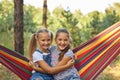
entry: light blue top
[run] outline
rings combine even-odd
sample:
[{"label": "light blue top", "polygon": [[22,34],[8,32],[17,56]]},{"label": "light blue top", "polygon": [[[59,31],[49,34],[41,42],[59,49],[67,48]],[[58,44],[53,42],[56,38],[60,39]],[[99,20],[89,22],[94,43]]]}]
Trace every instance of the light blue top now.
[{"label": "light blue top", "polygon": [[[71,76],[75,77],[77,78],[73,80],[80,80],[80,77],[78,73],[76,68],[73,66],[72,67],[68,69],[57,74],[53,75],[55,80],[72,80],[70,78]],[[55,46],[51,47],[50,51],[51,49],[51,57],[52,57],[51,61],[51,65],[54,66],[59,62],[58,59],[60,52],[57,48],[58,47]],[[64,56],[74,58],[74,55],[71,49],[69,49],[65,54]],[[74,75],[75,76],[73,76],[73,75]]]}]

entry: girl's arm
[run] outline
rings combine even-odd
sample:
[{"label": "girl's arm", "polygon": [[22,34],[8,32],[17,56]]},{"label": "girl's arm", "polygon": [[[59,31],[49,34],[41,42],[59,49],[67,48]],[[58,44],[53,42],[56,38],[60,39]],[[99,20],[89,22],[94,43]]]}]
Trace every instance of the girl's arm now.
[{"label": "girl's arm", "polygon": [[[66,52],[61,61],[58,62],[56,66],[62,66],[66,64],[67,64],[68,61],[72,59],[77,60],[77,56],[71,51],[73,50],[70,50]],[[74,65],[74,64],[73,63],[73,65]]]},{"label": "girl's arm", "polygon": [[[55,65],[57,66],[62,66],[67,64],[71,59],[71,57],[63,57],[63,59],[59,62]],[[72,66],[75,64],[71,65]],[[70,68],[70,67],[69,66],[69,68]]]},{"label": "girl's arm", "polygon": [[46,73],[46,71],[45,71],[41,68],[39,67],[38,69],[33,62],[34,61],[29,61],[29,66],[34,70],[44,73]]},{"label": "girl's arm", "polygon": [[70,60],[66,65],[60,66],[50,67],[44,60],[40,60],[39,62],[38,60],[38,63],[41,68],[40,68],[33,66],[32,67],[34,70],[39,71],[44,73],[55,74],[65,70],[69,68],[74,64],[74,60]]}]

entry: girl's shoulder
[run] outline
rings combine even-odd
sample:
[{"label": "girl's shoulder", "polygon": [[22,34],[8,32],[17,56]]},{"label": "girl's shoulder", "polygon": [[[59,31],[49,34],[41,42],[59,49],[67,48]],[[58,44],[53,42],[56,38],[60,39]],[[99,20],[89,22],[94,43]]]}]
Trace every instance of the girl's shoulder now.
[{"label": "girl's shoulder", "polygon": [[48,49],[53,52],[53,51],[57,49],[57,46],[52,46]]},{"label": "girl's shoulder", "polygon": [[70,48],[66,53],[70,53],[73,54],[73,52]]},{"label": "girl's shoulder", "polygon": [[33,54],[34,55],[43,55],[43,53],[39,52],[41,51],[35,50]]},{"label": "girl's shoulder", "polygon": [[74,57],[74,54],[72,50],[70,48],[65,54],[64,56],[69,56]]},{"label": "girl's shoulder", "polygon": [[50,50],[52,54],[53,54],[57,55],[61,52],[59,51],[57,46],[52,46]]}]

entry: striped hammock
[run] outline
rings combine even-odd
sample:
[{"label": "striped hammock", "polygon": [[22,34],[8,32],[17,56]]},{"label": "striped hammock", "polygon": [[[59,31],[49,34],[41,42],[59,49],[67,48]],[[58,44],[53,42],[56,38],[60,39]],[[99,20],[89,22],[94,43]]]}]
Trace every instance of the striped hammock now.
[{"label": "striped hammock", "polygon": [[[73,50],[73,51],[77,56],[78,59],[76,61],[75,66],[77,69],[79,74],[82,79],[83,80],[95,80],[96,77],[112,62],[120,53],[120,22],[117,23],[111,26],[93,38],[87,42],[79,46],[74,49]],[[28,62],[29,60],[25,57],[16,52],[4,47],[0,45],[0,63],[2,64],[17,75],[23,80],[29,80],[29,77],[30,79],[32,69],[28,66]]]}]

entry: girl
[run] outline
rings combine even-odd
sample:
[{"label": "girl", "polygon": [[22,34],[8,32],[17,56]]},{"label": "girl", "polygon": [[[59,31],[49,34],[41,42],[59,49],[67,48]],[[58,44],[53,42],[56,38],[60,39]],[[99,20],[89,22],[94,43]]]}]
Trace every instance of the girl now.
[{"label": "girl", "polygon": [[[55,39],[55,43],[56,41],[57,46],[51,47],[52,63],[51,61],[53,67],[54,66],[61,66],[66,64],[70,59],[74,59],[74,55],[71,49],[70,50],[70,46],[71,38],[69,32],[65,29],[59,29],[56,34]],[[73,65],[72,67],[66,70],[54,75],[53,78],[54,76],[54,80],[80,80],[80,76],[79,76],[77,71],[75,67]]]},{"label": "girl", "polygon": [[[54,80],[52,75],[49,74],[54,74],[64,70],[65,69],[66,69],[73,65],[74,63],[74,61],[71,61],[69,62],[65,65],[61,66],[57,66],[53,68],[54,67],[49,67],[51,66],[50,62],[51,64],[51,54],[49,50],[49,46],[51,45],[52,39],[52,33],[46,29],[42,29],[40,30],[34,34],[32,36],[30,40],[29,47],[29,51],[30,57],[33,61],[35,64],[36,69],[38,67],[40,67],[40,69],[37,69],[42,72],[34,71],[34,69],[32,73],[33,73],[30,79],[31,80],[38,80],[36,79],[43,80]],[[32,64],[31,61],[30,64]],[[44,73],[45,72],[47,73]]]}]

